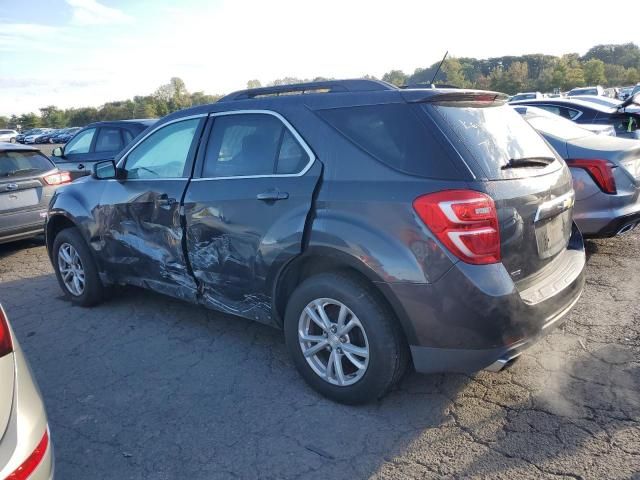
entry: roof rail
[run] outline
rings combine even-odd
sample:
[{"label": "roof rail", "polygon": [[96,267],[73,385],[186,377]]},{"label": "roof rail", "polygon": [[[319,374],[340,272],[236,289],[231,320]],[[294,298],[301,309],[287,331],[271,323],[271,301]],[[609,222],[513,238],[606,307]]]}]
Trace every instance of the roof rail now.
[{"label": "roof rail", "polygon": [[377,80],[363,79],[351,79],[347,80],[336,80],[312,82],[250,89],[242,90],[231,93],[218,100],[220,102],[248,99],[265,96],[276,96],[284,94],[299,93],[314,93],[353,92],[379,91],[386,90],[394,90],[396,87],[386,82]]}]

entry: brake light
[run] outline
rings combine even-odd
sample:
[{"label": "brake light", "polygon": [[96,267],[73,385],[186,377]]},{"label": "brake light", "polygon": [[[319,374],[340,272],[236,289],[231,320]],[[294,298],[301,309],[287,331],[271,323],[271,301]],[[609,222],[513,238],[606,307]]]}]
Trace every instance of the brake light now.
[{"label": "brake light", "polygon": [[500,251],[500,238],[497,213],[493,199],[484,193],[470,190],[448,190],[420,196],[413,203],[414,208],[420,218],[446,247],[457,257],[466,263],[475,264],[489,264],[499,262],[501,258]]},{"label": "brake light", "polygon": [[40,464],[48,448],[49,439],[48,430],[45,430],[44,435],[35,449],[25,461],[13,472],[4,480],[27,480]]},{"label": "brake light", "polygon": [[59,185],[71,182],[71,178],[70,173],[65,171],[62,171],[57,173],[45,176],[44,181],[49,185]]},{"label": "brake light", "polygon": [[609,194],[616,194],[617,190],[613,173],[613,166],[609,161],[601,159],[567,159],[566,162],[570,167],[581,168],[587,171],[587,172],[602,191]]},{"label": "brake light", "polygon": [[11,338],[5,313],[0,305],[0,358],[12,352],[13,352],[13,346]]}]

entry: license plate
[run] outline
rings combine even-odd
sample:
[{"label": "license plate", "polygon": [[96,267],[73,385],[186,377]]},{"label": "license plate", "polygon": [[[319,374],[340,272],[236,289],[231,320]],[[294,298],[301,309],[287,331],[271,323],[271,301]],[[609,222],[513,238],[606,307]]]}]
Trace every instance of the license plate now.
[{"label": "license plate", "polygon": [[36,189],[28,189],[26,190],[14,191],[0,194],[0,211],[7,211],[37,205],[39,202],[38,194]]},{"label": "license plate", "polygon": [[548,258],[554,256],[565,248],[569,240],[571,232],[571,219],[570,210],[567,210],[551,218],[541,220],[536,223],[535,229],[538,253],[541,258]]}]

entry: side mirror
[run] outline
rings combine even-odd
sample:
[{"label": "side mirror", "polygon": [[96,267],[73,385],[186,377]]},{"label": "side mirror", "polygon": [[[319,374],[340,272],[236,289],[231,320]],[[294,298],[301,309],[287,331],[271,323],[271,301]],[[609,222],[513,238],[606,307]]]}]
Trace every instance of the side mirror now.
[{"label": "side mirror", "polygon": [[56,147],[52,152],[52,156],[57,157],[63,157],[63,149],[60,147]]},{"label": "side mirror", "polygon": [[117,170],[115,162],[112,160],[107,160],[105,161],[101,161],[94,164],[92,173],[92,177],[96,179],[115,179],[117,176]]}]

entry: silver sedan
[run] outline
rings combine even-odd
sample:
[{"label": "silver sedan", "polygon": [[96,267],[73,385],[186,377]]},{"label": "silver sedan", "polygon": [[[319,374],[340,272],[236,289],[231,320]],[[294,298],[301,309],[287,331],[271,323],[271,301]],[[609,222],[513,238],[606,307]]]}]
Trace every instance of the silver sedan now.
[{"label": "silver sedan", "polygon": [[539,108],[519,105],[514,107],[555,149],[566,162],[571,170],[575,195],[574,220],[585,236],[594,237],[609,237],[625,233],[635,228],[640,222],[640,140],[597,135],[568,120]]},{"label": "silver sedan", "polygon": [[49,434],[47,418],[40,392],[32,376],[29,366],[9,325],[4,309],[0,305],[0,479],[13,480],[53,480],[54,464],[53,448]]}]

